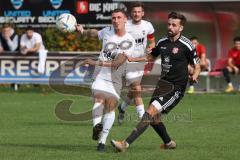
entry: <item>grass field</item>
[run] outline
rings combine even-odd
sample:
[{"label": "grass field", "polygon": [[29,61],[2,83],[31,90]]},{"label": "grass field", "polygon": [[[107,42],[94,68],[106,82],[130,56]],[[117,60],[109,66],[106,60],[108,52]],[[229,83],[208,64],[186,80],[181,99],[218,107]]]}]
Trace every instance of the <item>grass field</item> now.
[{"label": "grass field", "polygon": [[[71,99],[75,101],[70,111],[77,113],[91,109],[92,103],[90,97],[71,96],[67,96],[51,92],[49,93],[37,89],[16,92],[10,91],[0,91],[0,160],[68,160],[91,159],[95,160],[100,159],[138,159],[151,160],[155,159],[174,160],[191,160],[195,159],[202,160],[238,160],[240,155],[240,115],[240,99],[239,94],[215,94],[205,95],[201,94],[195,95],[186,95],[182,102],[167,116],[163,118],[172,138],[176,140],[179,148],[170,151],[160,150],[159,146],[162,142],[151,127],[129,148],[128,152],[122,153],[115,153],[109,142],[111,138],[118,139],[123,139],[129,134],[137,122],[134,112],[134,108],[130,107],[127,120],[122,127],[115,123],[108,138],[106,152],[101,154],[96,151],[96,142],[91,140],[92,128],[91,121],[85,122],[66,122],[57,118],[54,111],[56,103],[64,99]],[[148,98],[146,98],[144,103],[148,104]]]}]

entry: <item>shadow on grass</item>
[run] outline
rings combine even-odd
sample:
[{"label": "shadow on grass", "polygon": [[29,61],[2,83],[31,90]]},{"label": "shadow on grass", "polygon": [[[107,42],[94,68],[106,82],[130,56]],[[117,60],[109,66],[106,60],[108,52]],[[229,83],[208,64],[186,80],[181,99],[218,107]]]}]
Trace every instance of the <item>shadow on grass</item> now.
[{"label": "shadow on grass", "polygon": [[3,143],[1,144],[0,145],[0,146],[6,148],[4,147],[15,148],[21,148],[23,147],[37,149],[48,149],[57,150],[74,151],[81,151],[81,150],[85,152],[87,151],[85,150],[94,150],[94,147],[89,145],[83,144],[74,145],[70,144],[21,144],[7,143]]},{"label": "shadow on grass", "polygon": [[80,126],[78,127],[83,126],[87,126],[92,127],[91,121],[86,121],[88,122],[24,122],[23,124],[27,126]]}]

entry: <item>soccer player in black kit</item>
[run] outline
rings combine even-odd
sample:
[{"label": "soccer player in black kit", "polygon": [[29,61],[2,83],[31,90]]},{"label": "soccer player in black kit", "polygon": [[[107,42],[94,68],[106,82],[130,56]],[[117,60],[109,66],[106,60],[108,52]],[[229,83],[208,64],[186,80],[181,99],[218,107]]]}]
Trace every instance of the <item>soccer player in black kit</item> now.
[{"label": "soccer player in black kit", "polygon": [[[159,56],[161,56],[162,62],[162,71],[160,79],[157,84],[148,107],[141,120],[136,127],[132,132],[126,139],[122,141],[118,141],[112,140],[111,143],[119,152],[126,151],[130,144],[131,144],[151,125],[153,128],[162,139],[164,143],[160,148],[167,149],[176,149],[176,142],[172,140],[168,134],[166,129],[163,123],[160,119],[161,114],[167,113],[177,105],[183,97],[187,84],[189,78],[191,81],[196,82],[200,72],[199,58],[197,56],[195,47],[192,44],[190,40],[180,34],[183,30],[186,19],[184,15],[175,12],[171,12],[168,16],[168,31],[167,36],[160,39],[157,44],[152,50],[146,58],[148,61],[156,59]],[[194,73],[189,77],[188,71],[188,64],[194,65]],[[138,61],[138,59],[129,58],[129,61]]]}]

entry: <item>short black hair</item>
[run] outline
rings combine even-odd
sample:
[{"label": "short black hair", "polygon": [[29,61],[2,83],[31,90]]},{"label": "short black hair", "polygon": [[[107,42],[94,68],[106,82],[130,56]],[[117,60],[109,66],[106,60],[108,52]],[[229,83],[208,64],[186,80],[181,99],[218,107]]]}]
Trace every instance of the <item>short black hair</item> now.
[{"label": "short black hair", "polygon": [[172,18],[173,19],[179,19],[180,20],[180,24],[183,26],[184,26],[187,20],[185,16],[179,13],[175,12],[171,12],[168,16],[168,19]]},{"label": "short black hair", "polygon": [[240,41],[240,36],[235,36],[237,37],[234,37],[233,41],[236,42],[236,41]]},{"label": "short black hair", "polygon": [[117,8],[113,10],[112,13],[112,14],[115,13],[120,12],[126,16],[127,18],[127,14],[125,10],[121,8]]},{"label": "short black hair", "polygon": [[190,39],[191,41],[194,40],[198,40],[198,37],[196,36],[192,36]]},{"label": "short black hair", "polygon": [[141,2],[135,2],[131,4],[131,10],[136,7],[141,7],[144,12],[144,4]]},{"label": "short black hair", "polygon": [[28,25],[30,26],[27,26],[26,31],[31,30],[33,31],[34,30],[32,26]]}]

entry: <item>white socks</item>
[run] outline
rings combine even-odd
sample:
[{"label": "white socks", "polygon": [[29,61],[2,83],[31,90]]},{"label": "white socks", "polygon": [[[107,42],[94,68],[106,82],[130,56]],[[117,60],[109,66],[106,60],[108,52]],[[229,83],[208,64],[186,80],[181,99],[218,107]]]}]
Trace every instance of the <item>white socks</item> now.
[{"label": "white socks", "polygon": [[[124,100],[121,104],[121,108],[123,111],[127,111],[126,110],[128,106],[128,105],[132,103],[133,99],[129,99],[129,97],[127,97],[126,96],[125,101]],[[136,111],[138,115],[139,118],[143,118],[142,117],[145,111],[144,106],[143,104],[141,105],[136,106]]]},{"label": "white socks", "polygon": [[140,120],[145,112],[144,105],[143,104],[141,105],[136,106],[136,111],[138,115],[139,119],[140,117]]},{"label": "white socks", "polygon": [[93,107],[92,115],[93,119],[93,128],[96,124],[101,123],[101,120],[103,115],[103,111],[104,107],[102,103],[95,103]]},{"label": "white socks", "polygon": [[103,121],[103,129],[100,136],[99,141],[99,143],[105,144],[106,142],[107,137],[110,131],[110,129],[111,129],[115,119],[115,113],[116,112],[112,111],[111,112],[104,114]]}]

